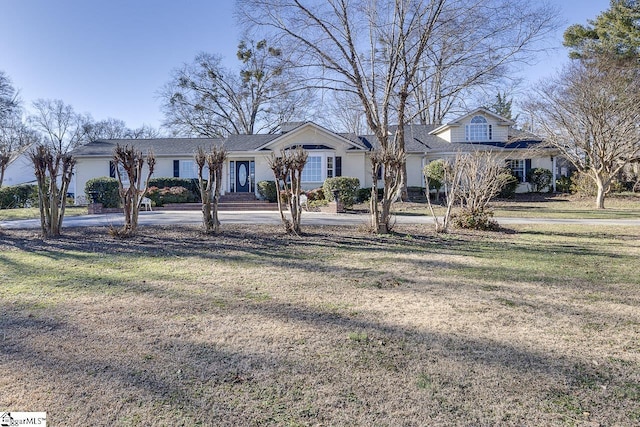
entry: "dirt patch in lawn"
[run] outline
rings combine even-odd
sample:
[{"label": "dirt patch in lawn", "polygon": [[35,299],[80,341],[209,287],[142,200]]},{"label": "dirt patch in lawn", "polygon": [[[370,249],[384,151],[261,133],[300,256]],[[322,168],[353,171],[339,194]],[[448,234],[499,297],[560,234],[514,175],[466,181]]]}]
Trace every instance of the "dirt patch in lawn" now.
[{"label": "dirt patch in lawn", "polygon": [[67,229],[60,239],[42,240],[32,231],[6,231],[0,235],[0,411],[47,411],[50,425],[287,425],[636,425],[640,420],[640,306],[637,275],[623,273],[638,255],[637,229],[621,233],[637,237],[621,243],[616,230],[601,234],[606,250],[587,231],[547,235],[523,228],[511,233],[465,233],[437,236],[419,227],[399,227],[393,236],[372,236],[347,227],[307,227],[302,237],[283,235],[277,226],[226,226],[219,236],[203,236],[196,227],[143,228],[137,237],[125,240],[112,239],[104,228]]}]

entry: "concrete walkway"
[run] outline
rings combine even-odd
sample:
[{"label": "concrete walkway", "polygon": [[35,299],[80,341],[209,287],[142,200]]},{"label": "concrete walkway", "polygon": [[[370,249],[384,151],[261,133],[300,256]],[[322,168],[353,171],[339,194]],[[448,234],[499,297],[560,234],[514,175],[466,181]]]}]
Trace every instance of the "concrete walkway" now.
[{"label": "concrete walkway", "polygon": [[[562,219],[540,218],[495,218],[500,225],[521,224],[564,224],[636,226],[640,226],[640,214],[638,219]],[[166,225],[196,225],[202,223],[202,213],[198,211],[159,211],[157,212],[140,212],[139,222],[140,226]],[[219,213],[219,218],[222,224],[280,224],[279,212],[270,211],[224,211]],[[311,212],[304,212],[302,216],[302,225],[366,225],[369,218],[367,214],[335,214]],[[102,226],[120,226],[124,223],[123,214],[111,213],[113,214],[86,215],[69,217],[64,218],[63,227]],[[40,219],[0,221],[0,229],[35,229],[40,227]],[[428,216],[412,216],[396,215],[393,220],[398,224],[433,224],[433,219]]]}]

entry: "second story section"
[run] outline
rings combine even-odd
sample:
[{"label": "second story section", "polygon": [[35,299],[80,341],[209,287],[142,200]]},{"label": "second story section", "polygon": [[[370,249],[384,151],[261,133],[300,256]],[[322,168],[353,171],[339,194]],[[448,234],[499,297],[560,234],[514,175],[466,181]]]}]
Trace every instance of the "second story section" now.
[{"label": "second story section", "polygon": [[438,127],[430,133],[450,143],[506,143],[509,139],[509,129],[514,123],[490,111],[483,108],[479,108],[453,121]]}]

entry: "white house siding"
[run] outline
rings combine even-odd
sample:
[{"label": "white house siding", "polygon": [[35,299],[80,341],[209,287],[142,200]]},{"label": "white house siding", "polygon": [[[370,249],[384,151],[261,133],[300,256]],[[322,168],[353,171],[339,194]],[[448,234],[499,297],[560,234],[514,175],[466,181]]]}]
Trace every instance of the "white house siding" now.
[{"label": "white house siding", "polygon": [[75,193],[75,205],[83,205],[87,203],[85,195],[85,190],[86,182],[93,178],[102,177],[109,177],[110,170],[108,158],[83,158],[81,159],[77,159],[73,181],[77,190]]},{"label": "white house siding", "polygon": [[34,167],[29,157],[28,153],[23,153],[8,165],[5,171],[4,179],[2,185],[5,186],[11,186],[35,182]]},{"label": "white house siding", "polygon": [[335,154],[338,155],[342,155],[342,176],[353,177],[358,179],[361,187],[366,187],[371,185],[366,185],[367,181],[371,181],[370,163],[365,160],[365,152],[350,152],[343,154]]},{"label": "white house siding", "polygon": [[[450,128],[448,129],[443,131],[439,133],[438,134],[439,137],[444,140],[448,142],[452,142],[452,129]],[[463,136],[464,138],[464,133]]]},{"label": "white house siding", "polygon": [[407,170],[407,185],[415,187],[424,187],[425,185],[423,176],[422,172],[423,166],[423,162],[424,154],[415,155],[417,154],[410,154],[406,156]]}]

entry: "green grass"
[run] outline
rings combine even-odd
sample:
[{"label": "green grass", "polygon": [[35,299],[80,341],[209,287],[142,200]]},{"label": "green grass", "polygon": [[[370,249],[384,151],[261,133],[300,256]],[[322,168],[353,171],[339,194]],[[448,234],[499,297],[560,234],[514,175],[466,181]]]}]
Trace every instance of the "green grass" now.
[{"label": "green grass", "polygon": [[301,237],[282,236],[279,226],[225,226],[220,236],[202,236],[195,227],[140,228],[141,235],[124,241],[111,238],[105,228],[65,229],[63,237],[44,241],[28,230],[4,230],[0,235],[0,408],[44,408],[59,425],[75,425],[91,416],[105,425],[552,425],[635,425],[640,418],[640,275],[636,274],[640,257],[640,227],[528,225],[501,233],[459,232],[435,236],[427,226],[398,226],[397,234],[376,237],[347,227],[307,227]]},{"label": "green grass", "polygon": [[[594,209],[595,202],[593,198],[581,198],[565,195],[539,196],[534,200],[525,200],[526,195],[515,200],[504,200],[494,201],[490,205],[495,217],[518,218],[539,218],[572,219],[580,218],[589,219],[640,219],[640,194],[629,193],[623,196],[611,195],[605,201],[605,210]],[[404,203],[395,205],[394,213],[401,215],[430,215],[427,205],[423,203]],[[436,215],[444,215],[445,207],[434,205]]]},{"label": "green grass", "polygon": [[[39,218],[40,214],[38,208],[19,208],[17,209],[0,209],[0,221],[10,220],[14,220],[31,219]],[[68,206],[65,210],[65,216],[72,216],[87,215],[87,207]]]}]

